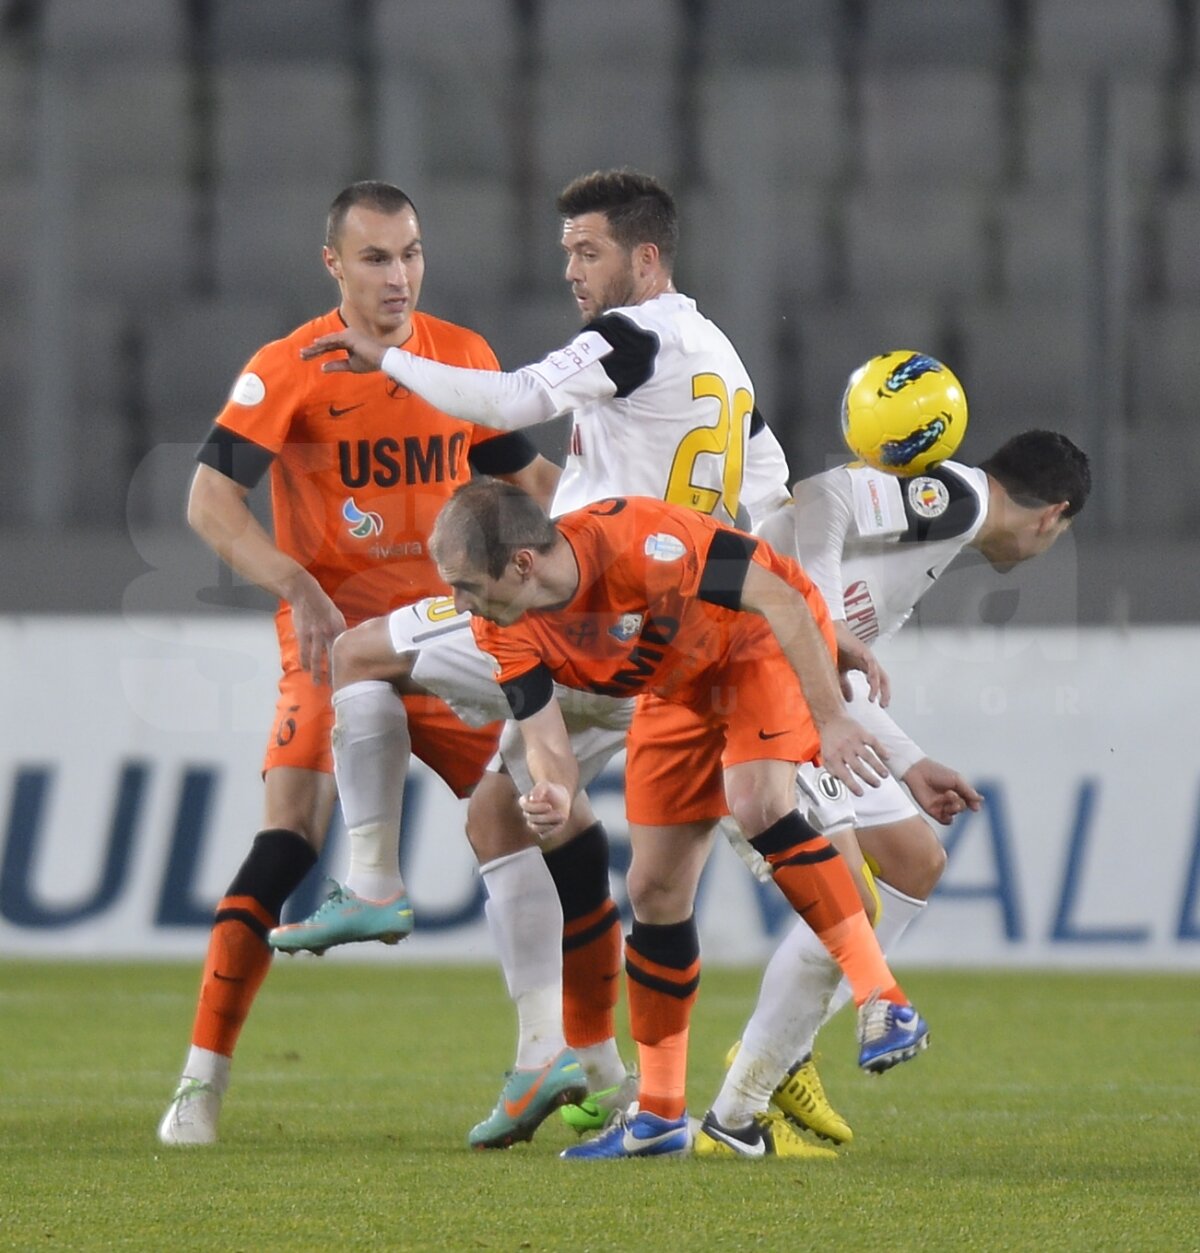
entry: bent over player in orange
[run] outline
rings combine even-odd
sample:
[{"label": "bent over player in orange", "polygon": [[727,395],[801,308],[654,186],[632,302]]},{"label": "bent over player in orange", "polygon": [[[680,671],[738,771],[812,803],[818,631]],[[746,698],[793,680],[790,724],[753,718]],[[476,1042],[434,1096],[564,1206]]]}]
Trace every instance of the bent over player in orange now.
[{"label": "bent over player in orange", "polygon": [[[510,476],[548,499],[558,473],[526,440],[448,417],[383,376],[330,375],[299,355],[315,336],[350,326],[429,359],[486,370],[499,369],[494,353],[479,334],[416,311],[425,266],[419,222],[409,197],[388,183],[351,184],[334,200],[328,215],[323,261],[341,292],[339,306],[251,356],[200,451],[188,504],[189,523],[237,573],[280,598],[276,619],[282,669],[275,719],[263,765],[266,816],[245,860],[216,910],[187,1060],[179,1085],[157,1131],[164,1145],[213,1144],[235,1044],[271,960],[266,935],[277,924],[284,902],[315,863],[328,827],[336,794],[331,751],[330,647],[346,627],[416,599],[445,592],[427,552],[428,535],[441,506],[473,470]],[[390,689],[373,695],[373,713],[389,763],[413,750],[460,796],[471,792],[495,750],[500,727],[469,728],[435,697],[401,697]],[[273,535],[257,523],[246,502],[248,492],[269,472]],[[384,903],[391,938],[400,939],[412,929],[412,911],[402,894]],[[403,777],[384,769],[375,788],[360,791],[364,807],[385,811],[380,789],[403,788]],[[381,849],[394,874],[399,831]]]},{"label": "bent over player in orange", "polygon": [[[874,741],[847,713],[833,662],[836,646],[826,604],[799,566],[750,536],[692,511],[647,498],[611,498],[551,521],[535,501],[510,485],[481,479],[459,489],[438,517],[430,549],[461,610],[470,610],[478,646],[491,657],[522,733],[534,787],[520,800],[528,823],[539,835],[552,836],[567,819],[578,776],[553,684],[611,695],[649,693],[683,713],[670,735],[654,720],[642,727],[640,706],[631,733],[627,785],[633,852],[628,885],[635,921],[625,949],[631,1024],[643,1069],[638,1106],[607,1132],[563,1153],[572,1159],[667,1155],[685,1151],[689,1140],[684,1097],[688,1025],[699,977],[699,947],[693,911],[695,892],[725,802],[773,871],[778,886],[840,964],[860,1009],[860,1067],[876,1072],[915,1055],[928,1041],[928,1029],[896,983],[877,944],[850,870],[831,844],[808,825],[794,807],[795,764],[817,758],[857,793],[886,775]],[[721,1152],[749,1137],[758,1154],[772,1151],[770,1121],[739,1129],[724,1128],[709,1116],[696,1139],[697,1151]]]}]

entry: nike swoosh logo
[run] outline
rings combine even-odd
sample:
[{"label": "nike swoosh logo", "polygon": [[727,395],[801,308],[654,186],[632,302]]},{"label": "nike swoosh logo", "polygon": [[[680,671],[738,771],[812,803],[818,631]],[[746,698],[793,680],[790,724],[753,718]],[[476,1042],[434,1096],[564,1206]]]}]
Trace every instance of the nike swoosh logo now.
[{"label": "nike swoosh logo", "polygon": [[939,576],[935,567],[929,567],[926,572],[928,577],[932,581],[936,581]]},{"label": "nike swoosh logo", "polygon": [[506,1115],[511,1118],[518,1119],[528,1107],[537,1094],[550,1071],[550,1067],[546,1067],[527,1091],[516,1102],[505,1097],[504,1106]]},{"label": "nike swoosh logo", "polygon": [[363,407],[363,403],[353,405],[340,409],[331,404],[328,406],[328,413],[331,418],[339,418],[344,415],[357,409]]},{"label": "nike swoosh logo", "polygon": [[656,1135],[645,1137],[637,1137],[627,1128],[623,1134],[623,1146],[627,1152],[634,1153],[675,1138],[680,1135],[680,1127],[674,1127],[667,1131]]},{"label": "nike swoosh logo", "polygon": [[758,734],[761,740],[768,740],[777,738],[787,733],[787,729],[776,732],[768,733],[761,729]]},{"label": "nike swoosh logo", "polygon": [[214,970],[214,978],[219,981],[235,983],[243,983],[245,978],[225,975],[218,971]]},{"label": "nike swoosh logo", "polygon": [[761,1136],[756,1142],[752,1144],[730,1135],[719,1128],[708,1124],[703,1129],[706,1135],[731,1147],[741,1156],[762,1157],[766,1156],[766,1146],[765,1141]]}]

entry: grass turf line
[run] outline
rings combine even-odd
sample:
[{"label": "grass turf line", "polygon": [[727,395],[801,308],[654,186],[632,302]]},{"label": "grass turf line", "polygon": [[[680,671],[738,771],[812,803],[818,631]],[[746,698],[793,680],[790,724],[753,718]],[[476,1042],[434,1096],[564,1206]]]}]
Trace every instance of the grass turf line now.
[{"label": "grass turf line", "polygon": [[[198,974],[196,965],[0,963],[0,1249],[292,1250],[336,1249],[878,1249],[890,1241],[923,1250],[1200,1250],[1200,1083],[1200,1005],[1195,977],[1165,975],[905,972],[904,984],[932,1024],[933,1046],[917,1060],[877,1079],[857,1072],[851,1017],[844,1014],[822,1035],[819,1060],[828,1091],[857,1134],[835,1163],[672,1161],[568,1164],[555,1156],[574,1136],[555,1119],[532,1142],[507,1152],[472,1153],[465,1131],[491,1108],[511,1055],[514,1027],[499,975],[494,969],[356,965],[334,959],[277,963],[243,1035],[217,1149],[164,1150],[153,1137],[185,1051]],[[701,1115],[719,1086],[722,1058],[754,1003],[758,972],[706,970],[693,1023],[689,1091],[692,1113]]]}]

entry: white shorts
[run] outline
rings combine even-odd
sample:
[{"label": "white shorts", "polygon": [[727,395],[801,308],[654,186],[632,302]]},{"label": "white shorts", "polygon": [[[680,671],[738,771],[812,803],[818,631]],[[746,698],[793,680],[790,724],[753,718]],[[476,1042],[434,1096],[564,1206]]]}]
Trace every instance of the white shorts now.
[{"label": "white shorts", "polygon": [[[470,614],[456,612],[451,597],[425,599],[395,610],[388,618],[389,633],[396,652],[415,654],[410,676],[417,683],[446,702],[463,721],[474,727],[512,718],[509,704],[496,678],[493,660],[477,647],[470,625]],[[555,691],[580,769],[580,787],[588,785],[623,746],[633,714],[634,701],[566,688],[556,684]],[[521,793],[533,785],[525,762],[524,745],[518,724],[510,721],[503,732],[498,757],[489,768],[496,769],[502,761]]]}]

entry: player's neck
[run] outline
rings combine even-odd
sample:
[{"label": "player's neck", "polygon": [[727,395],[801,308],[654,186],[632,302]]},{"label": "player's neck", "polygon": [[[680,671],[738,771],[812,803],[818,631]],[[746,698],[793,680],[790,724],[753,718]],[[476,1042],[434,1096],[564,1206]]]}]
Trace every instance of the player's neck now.
[{"label": "player's neck", "polygon": [[578,590],[580,582],[580,570],[574,551],[565,538],[561,536],[553,549],[539,557],[536,572],[538,587],[534,608],[549,610],[566,604],[572,599]]}]

